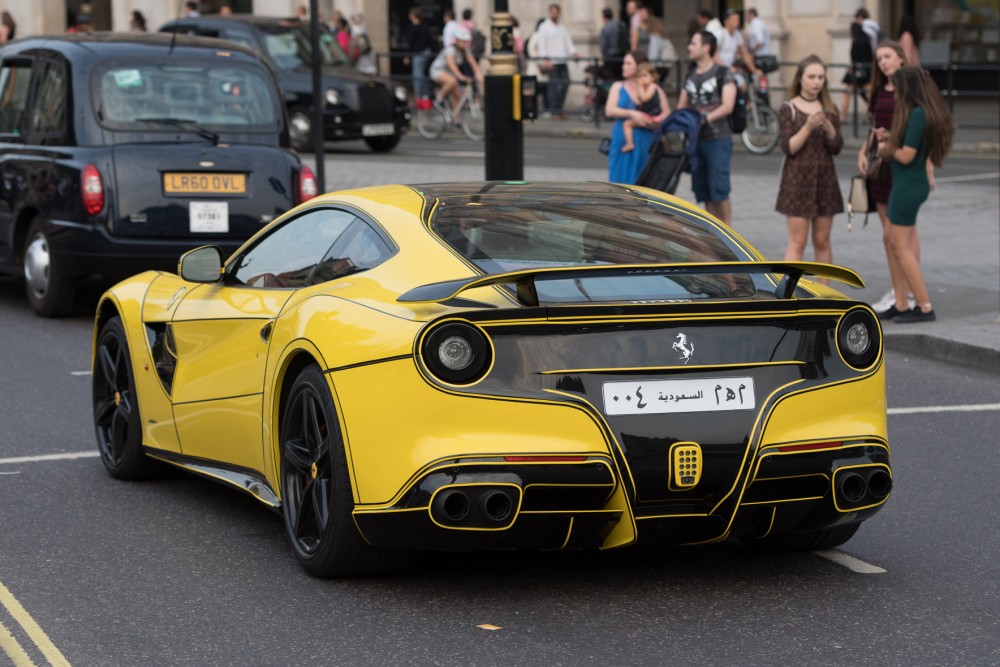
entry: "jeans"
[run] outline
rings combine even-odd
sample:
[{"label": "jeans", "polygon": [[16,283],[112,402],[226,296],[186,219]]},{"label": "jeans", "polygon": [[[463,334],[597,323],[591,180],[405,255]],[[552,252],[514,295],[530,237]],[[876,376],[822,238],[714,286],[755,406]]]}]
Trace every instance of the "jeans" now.
[{"label": "jeans", "polygon": [[427,66],[432,54],[429,50],[414,54],[411,58],[411,68],[415,97],[422,98],[430,97],[432,93],[432,85],[430,80],[427,75]]},{"label": "jeans", "polygon": [[569,84],[569,79],[568,66],[565,64],[554,64],[552,69],[549,73],[548,78],[546,100],[546,110],[555,113],[562,113]]}]

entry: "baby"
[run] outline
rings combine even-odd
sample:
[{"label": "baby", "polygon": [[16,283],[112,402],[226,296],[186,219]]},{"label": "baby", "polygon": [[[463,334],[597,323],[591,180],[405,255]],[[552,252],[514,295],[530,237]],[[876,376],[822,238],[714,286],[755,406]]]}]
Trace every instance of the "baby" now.
[{"label": "baby", "polygon": [[[657,83],[659,78],[658,72],[653,64],[649,62],[644,62],[638,65],[638,70],[636,77],[639,88],[637,104],[637,110],[646,114],[652,121],[662,114],[662,110],[658,93],[660,89]],[[623,122],[623,130],[625,142],[621,149],[622,153],[634,151],[634,135],[635,121],[630,119]]]}]

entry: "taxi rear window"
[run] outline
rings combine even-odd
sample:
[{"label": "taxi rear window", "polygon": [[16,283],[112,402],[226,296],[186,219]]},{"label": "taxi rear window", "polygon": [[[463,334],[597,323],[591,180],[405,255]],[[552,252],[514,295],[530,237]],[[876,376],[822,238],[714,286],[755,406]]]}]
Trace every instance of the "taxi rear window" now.
[{"label": "taxi rear window", "polygon": [[204,62],[188,63],[159,60],[152,62],[133,62],[116,64],[99,69],[94,76],[95,94],[93,98],[98,121],[109,129],[151,132],[177,132],[176,122],[181,122],[223,131],[271,131],[280,126],[280,107],[273,80],[263,69],[236,64],[219,65],[213,62],[209,68]]}]

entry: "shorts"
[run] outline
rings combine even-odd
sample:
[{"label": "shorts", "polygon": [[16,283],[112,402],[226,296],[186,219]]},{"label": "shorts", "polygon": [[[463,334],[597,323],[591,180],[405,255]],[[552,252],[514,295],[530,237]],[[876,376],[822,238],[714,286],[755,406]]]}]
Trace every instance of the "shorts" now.
[{"label": "shorts", "polygon": [[721,137],[723,138],[699,140],[697,147],[697,169],[692,171],[692,187],[697,202],[721,202],[728,199],[731,191],[730,170],[732,151],[732,137]]}]

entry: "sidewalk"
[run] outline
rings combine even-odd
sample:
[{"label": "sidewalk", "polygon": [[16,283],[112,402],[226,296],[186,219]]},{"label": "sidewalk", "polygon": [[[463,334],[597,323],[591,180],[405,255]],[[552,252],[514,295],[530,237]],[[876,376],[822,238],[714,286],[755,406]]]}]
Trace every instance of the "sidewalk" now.
[{"label": "sidewalk", "polygon": [[[937,187],[921,210],[919,227],[922,246],[922,267],[939,320],[925,324],[884,324],[884,332],[887,349],[954,362],[1000,373],[1000,185],[997,161],[984,159],[982,173],[974,179],[958,178],[949,181],[947,166],[939,172]],[[753,171],[733,173],[734,227],[767,258],[783,258],[787,237],[784,217],[774,211],[781,160],[755,157]],[[331,159],[327,167],[327,186],[330,190],[388,183],[412,183],[482,179],[483,169],[469,167],[468,155],[463,159],[427,161],[415,173],[413,163],[358,160],[348,166]],[[858,271],[867,286],[861,290],[837,286],[849,296],[871,304],[890,288],[879,219],[873,213],[867,227],[856,217],[853,231],[848,232],[846,214],[836,216],[832,241],[835,262]],[[610,123],[598,130],[579,121],[540,120],[525,127],[525,152],[532,152],[532,136],[583,136],[596,152],[598,138],[610,133]],[[527,165],[524,176],[528,181],[607,180],[607,168],[535,166]],[[690,176],[684,175],[677,190],[678,197],[691,201]],[[847,192],[851,174],[840,174],[842,192]],[[971,135],[960,132],[960,140]]]}]

